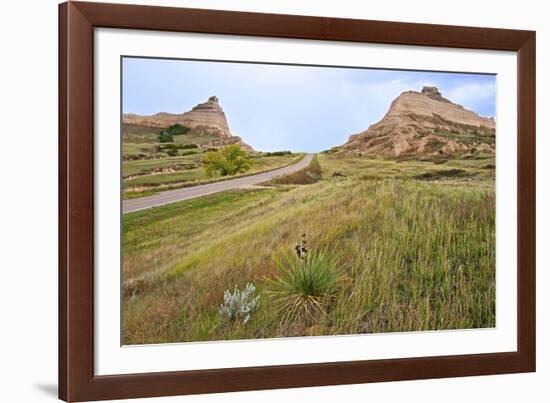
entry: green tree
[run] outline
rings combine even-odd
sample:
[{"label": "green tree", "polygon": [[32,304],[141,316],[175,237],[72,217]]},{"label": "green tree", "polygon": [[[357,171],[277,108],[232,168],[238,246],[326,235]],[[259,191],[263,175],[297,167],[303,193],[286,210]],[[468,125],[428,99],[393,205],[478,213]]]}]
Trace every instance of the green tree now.
[{"label": "green tree", "polygon": [[174,141],[173,136],[188,133],[190,130],[190,128],[177,123],[167,128],[162,130],[159,134],[159,142],[164,143],[172,142]]},{"label": "green tree", "polygon": [[167,130],[169,134],[174,135],[185,134],[189,132],[190,130],[191,129],[187,127],[177,123],[175,124],[170,126]]},{"label": "green tree", "polygon": [[160,143],[164,143],[173,142],[173,135],[168,132],[169,131],[164,130],[160,132],[159,137],[159,141]]},{"label": "green tree", "polygon": [[251,167],[252,163],[246,152],[241,149],[239,145],[234,144],[232,145],[228,145],[217,151],[206,152],[203,158],[203,162],[208,176],[230,176],[239,173],[246,172]]}]

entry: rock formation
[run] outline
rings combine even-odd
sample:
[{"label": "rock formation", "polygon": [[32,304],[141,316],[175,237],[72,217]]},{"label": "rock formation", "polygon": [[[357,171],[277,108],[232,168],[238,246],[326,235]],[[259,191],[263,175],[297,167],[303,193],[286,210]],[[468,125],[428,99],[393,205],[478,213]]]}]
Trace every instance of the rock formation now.
[{"label": "rock formation", "polygon": [[241,137],[233,135],[230,131],[224,111],[219,104],[219,100],[217,96],[210,96],[206,102],[198,104],[190,110],[181,114],[177,114],[162,112],[150,116],[146,116],[133,114],[123,114],[123,123],[127,124],[159,128],[166,128],[176,123],[189,128],[191,133],[206,134],[220,138],[211,141],[205,145],[214,146],[221,146],[229,144],[239,144],[244,149],[251,151],[251,147],[242,141]]},{"label": "rock formation", "polygon": [[369,127],[366,131],[350,136],[349,141],[337,149],[345,153],[382,155],[395,157],[405,155],[429,155],[463,153],[495,153],[495,131],[496,127],[494,118],[481,117],[476,113],[467,109],[444,98],[436,87],[423,87],[421,92],[411,91],[404,92],[395,99],[383,119]]}]

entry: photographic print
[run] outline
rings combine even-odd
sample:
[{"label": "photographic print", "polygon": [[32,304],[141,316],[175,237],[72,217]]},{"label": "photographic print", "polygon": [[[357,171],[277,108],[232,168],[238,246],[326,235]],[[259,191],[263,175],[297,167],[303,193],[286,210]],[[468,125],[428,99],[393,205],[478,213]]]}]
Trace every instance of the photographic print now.
[{"label": "photographic print", "polygon": [[461,72],[438,72],[134,57],[122,57],[121,176],[122,214],[122,345],[293,337],[495,328],[495,227],[496,75]]}]

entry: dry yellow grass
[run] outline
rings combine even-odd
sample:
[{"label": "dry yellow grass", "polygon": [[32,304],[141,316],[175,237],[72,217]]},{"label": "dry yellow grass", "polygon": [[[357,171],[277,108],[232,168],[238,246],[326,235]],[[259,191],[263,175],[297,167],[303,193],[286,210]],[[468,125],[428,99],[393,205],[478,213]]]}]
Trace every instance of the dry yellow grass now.
[{"label": "dry yellow grass", "polygon": [[[450,161],[443,164],[415,161],[398,162],[363,158],[348,160],[322,155],[319,159],[323,170],[323,180],[313,184],[229,192],[126,215],[124,219],[124,278],[123,335],[126,344],[312,335],[491,327],[495,325],[495,210],[494,171],[481,168],[488,160]],[[299,320],[284,324],[265,291],[267,282],[277,274],[273,257],[290,252],[302,233],[306,233],[310,249],[334,251],[344,277],[327,313],[314,324]],[[260,296],[260,307],[246,324],[228,322],[217,312],[225,290],[250,283],[255,285]],[[454,167],[467,170],[472,176],[415,180],[414,175]]]}]

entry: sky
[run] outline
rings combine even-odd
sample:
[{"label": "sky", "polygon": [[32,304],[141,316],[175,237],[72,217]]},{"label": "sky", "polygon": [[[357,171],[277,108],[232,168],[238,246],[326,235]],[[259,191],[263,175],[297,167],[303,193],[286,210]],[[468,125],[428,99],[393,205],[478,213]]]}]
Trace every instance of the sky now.
[{"label": "sky", "polygon": [[363,131],[383,117],[392,101],[403,91],[411,90],[420,91],[423,85],[437,86],[444,97],[484,116],[495,116],[496,98],[496,76],[492,75],[348,68],[297,66],[165,59],[123,58],[123,112],[150,115],[159,112],[182,113],[216,95],[225,113],[232,134],[240,136],[255,149],[261,151],[291,150],[297,152],[318,152],[345,143],[350,135]]}]

